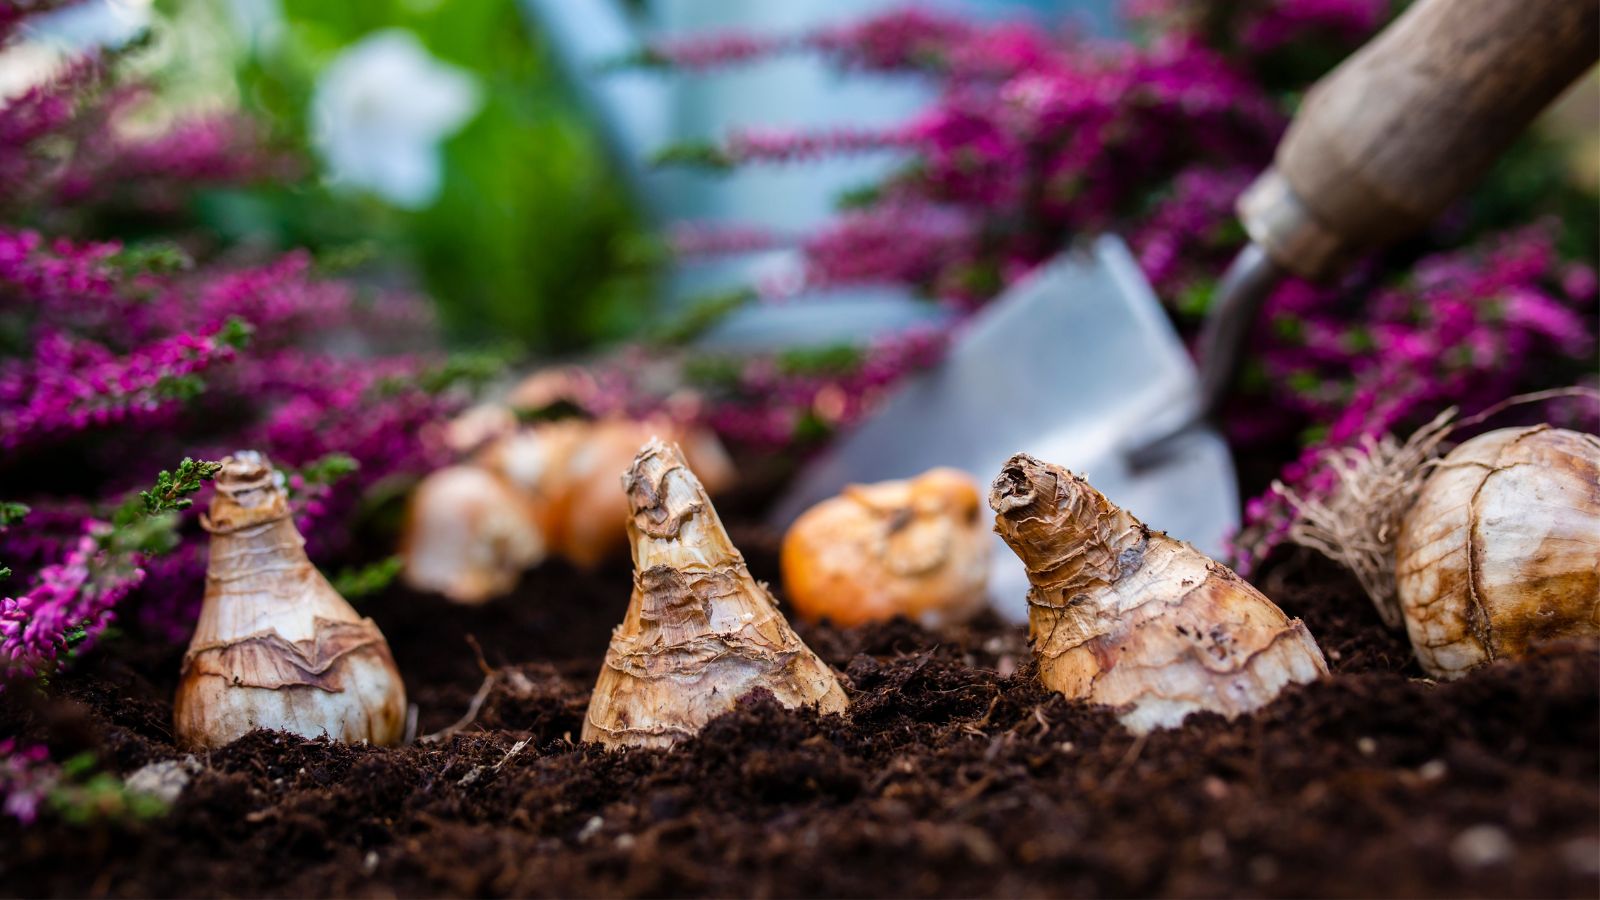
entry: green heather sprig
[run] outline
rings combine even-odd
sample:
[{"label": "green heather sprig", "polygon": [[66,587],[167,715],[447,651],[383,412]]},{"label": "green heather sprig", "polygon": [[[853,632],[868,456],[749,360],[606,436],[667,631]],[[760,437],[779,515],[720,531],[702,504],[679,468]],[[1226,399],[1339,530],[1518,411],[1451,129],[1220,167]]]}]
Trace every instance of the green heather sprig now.
[{"label": "green heather sprig", "polygon": [[145,515],[155,515],[168,511],[184,510],[192,506],[193,501],[190,496],[199,490],[204,483],[213,479],[223,465],[218,461],[197,461],[186,456],[174,471],[163,470],[159,472],[153,490],[139,492]]}]

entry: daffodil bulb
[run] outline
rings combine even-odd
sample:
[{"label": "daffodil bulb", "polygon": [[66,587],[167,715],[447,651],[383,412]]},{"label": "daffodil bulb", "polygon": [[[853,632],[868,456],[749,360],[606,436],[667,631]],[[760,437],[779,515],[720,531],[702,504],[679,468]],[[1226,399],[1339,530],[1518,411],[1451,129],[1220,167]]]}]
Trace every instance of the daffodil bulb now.
[{"label": "daffodil bulb", "polygon": [[570,419],[539,424],[497,441],[487,449],[477,463],[500,474],[529,498],[551,551],[581,567],[593,568],[627,547],[625,523],[628,513],[627,502],[616,489],[616,479],[628,468],[638,447],[654,436],[680,442],[698,472],[704,472],[704,484],[714,493],[734,481],[734,468],[718,440],[711,432],[663,420],[637,420],[614,418],[595,421]]},{"label": "daffodil bulb", "polygon": [[246,450],[224,460],[203,525],[211,534],[205,596],[195,632],[184,658],[174,712],[177,737],[187,747],[220,747],[256,728],[283,730],[308,737],[326,736],[339,741],[392,745],[402,740],[406,708],[405,690],[385,639],[371,619],[360,616],[313,566],[303,550],[304,541],[292,521],[281,478],[261,455]]},{"label": "daffodil bulb", "polygon": [[445,424],[442,430],[443,443],[451,450],[459,454],[469,453],[491,442],[514,432],[518,424],[516,414],[509,408],[495,403],[485,403],[470,407]]},{"label": "daffodil bulb", "polygon": [[546,543],[534,506],[519,492],[490,471],[467,466],[449,466],[425,476],[412,495],[401,545],[404,580],[415,589],[435,592],[459,603],[478,604],[511,591],[524,571],[546,558]]},{"label": "daffodil bulb", "polygon": [[843,711],[848,701],[834,673],[794,633],[767,590],[750,575],[743,558],[731,542],[704,488],[677,447],[654,439],[639,451],[623,481],[629,512],[626,523],[634,560],[634,586],[625,619],[615,630],[585,718],[582,738],[614,746],[667,746],[697,734],[710,719],[732,709],[739,697],[765,687],[786,707],[814,705],[825,712]]},{"label": "daffodil bulb", "polygon": [[780,560],[785,595],[800,616],[811,621],[826,618],[844,627],[901,615],[933,625],[966,620],[987,605],[986,585],[991,539],[988,526],[980,515],[981,498],[977,484],[962,471],[938,467],[912,479],[851,486],[804,512],[785,533]]},{"label": "daffodil bulb", "polygon": [[1403,624],[1421,666],[1433,677],[1451,679],[1492,661],[1525,656],[1538,642],[1600,636],[1600,437],[1545,425],[1499,429],[1467,440],[1439,459],[1434,450],[1451,434],[1451,410],[1403,443],[1391,438],[1370,442],[1363,452],[1329,457],[1341,485],[1324,499],[1307,500],[1291,496],[1301,514],[1290,536],[1353,568],[1391,627]]},{"label": "daffodil bulb", "polygon": [[1152,530],[1071,472],[1020,453],[1009,460],[992,486],[989,504],[996,514],[995,527],[1025,565],[1029,579],[1030,639],[1044,685],[1067,696],[1115,708],[1122,723],[1136,733],[1178,726],[1191,712],[1213,711],[1231,718],[1267,704],[1288,685],[1313,681],[1328,673],[1323,655],[1308,631],[1235,573],[1184,543]]}]

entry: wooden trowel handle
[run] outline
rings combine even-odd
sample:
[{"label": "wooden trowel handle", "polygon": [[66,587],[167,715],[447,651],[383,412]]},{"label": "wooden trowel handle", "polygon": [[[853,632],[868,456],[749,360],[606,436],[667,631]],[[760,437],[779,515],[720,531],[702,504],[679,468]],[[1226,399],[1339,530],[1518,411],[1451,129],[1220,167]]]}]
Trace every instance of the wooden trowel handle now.
[{"label": "wooden trowel handle", "polygon": [[1478,179],[1536,115],[1600,57],[1600,3],[1595,0],[1419,0],[1385,30],[1314,86],[1278,149],[1275,163],[1240,200],[1240,214],[1255,240],[1283,267],[1309,277],[1323,276],[1355,252],[1395,240],[1423,227]]}]

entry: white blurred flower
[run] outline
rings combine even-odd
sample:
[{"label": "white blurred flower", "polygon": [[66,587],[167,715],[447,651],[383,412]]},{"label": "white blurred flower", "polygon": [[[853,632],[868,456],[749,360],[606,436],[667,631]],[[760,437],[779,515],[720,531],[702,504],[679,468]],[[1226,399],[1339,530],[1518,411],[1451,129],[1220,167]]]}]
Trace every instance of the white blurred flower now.
[{"label": "white blurred flower", "polygon": [[68,50],[76,51],[96,47],[118,48],[126,44],[150,26],[152,0],[91,0],[83,3],[73,4],[29,19],[22,32],[26,38]]},{"label": "white blurred flower", "polygon": [[119,49],[152,25],[152,0],[87,0],[83,2],[29,17],[25,20],[16,41],[0,51],[0,108],[5,108],[7,102],[57,73],[69,60],[85,51],[99,47]]},{"label": "white blurred flower", "polygon": [[389,29],[376,32],[343,51],[319,76],[312,102],[312,138],[333,183],[372,190],[395,205],[413,209],[427,206],[437,195],[441,180],[440,142],[460,129],[481,107],[481,91],[472,74],[434,59],[409,30]]}]

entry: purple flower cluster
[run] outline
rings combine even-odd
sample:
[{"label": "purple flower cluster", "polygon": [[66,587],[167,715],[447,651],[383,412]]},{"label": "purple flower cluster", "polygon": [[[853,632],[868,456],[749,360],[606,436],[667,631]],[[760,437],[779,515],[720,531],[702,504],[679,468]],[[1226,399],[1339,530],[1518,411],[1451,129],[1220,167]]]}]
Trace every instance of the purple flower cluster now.
[{"label": "purple flower cluster", "polygon": [[114,131],[80,142],[71,164],[60,174],[57,186],[57,201],[66,204],[118,202],[148,212],[170,212],[177,209],[196,186],[208,184],[237,184],[294,176],[300,169],[290,157],[263,150],[265,142],[253,123],[233,115],[208,114],[181,120],[163,132],[148,138],[121,138]]},{"label": "purple flower cluster", "polygon": [[763,251],[786,245],[787,241],[772,230],[760,226],[730,225],[708,222],[680,222],[672,227],[667,238],[668,250],[675,259],[686,261],[706,257],[714,257]]},{"label": "purple flower cluster", "polygon": [[[204,542],[179,538],[198,535],[197,508],[146,521],[124,502],[156,472],[186,455],[216,459],[241,448],[259,449],[291,471],[340,454],[355,460],[355,471],[330,484],[296,478],[296,512],[318,562],[335,564],[349,548],[352,524],[372,491],[388,491],[440,463],[443,453],[426,426],[448,415],[462,400],[427,376],[441,361],[410,350],[433,346],[434,324],[429,308],[415,297],[319,278],[308,254],[295,253],[253,265],[191,259],[172,244],[125,245],[117,240],[65,238],[0,223],[0,500],[25,502],[33,509],[23,524],[0,528],[0,563],[15,570],[0,602],[0,681],[47,672],[94,643],[112,619],[159,640],[185,637],[203,591]],[[115,65],[85,58],[0,108],[0,217],[43,225],[43,230],[84,229],[135,209],[145,222],[166,225],[198,185],[292,176],[298,168],[261,149],[258,130],[227,115],[181,121],[159,134],[139,136],[124,124],[146,92],[117,84]],[[0,4],[0,42],[23,15],[43,6]]]},{"label": "purple flower cluster", "polygon": [[1396,5],[1390,0],[1246,0],[1242,2],[1196,2],[1190,0],[1124,0],[1123,11],[1129,19],[1163,33],[1187,35],[1215,41],[1232,43],[1251,56],[1261,56],[1318,42],[1340,52],[1352,49],[1381,26]]},{"label": "purple flower cluster", "polygon": [[891,127],[879,129],[857,128],[837,128],[819,132],[811,132],[772,128],[749,128],[736,131],[728,139],[721,155],[729,164],[736,165],[751,163],[781,163],[814,160],[824,157],[868,152],[906,146],[914,138],[906,128]]},{"label": "purple flower cluster", "polygon": [[131,85],[115,85],[115,66],[94,55],[78,58],[0,107],[0,212],[48,212],[56,218],[89,205],[136,210],[146,214],[174,212],[197,186],[240,183],[292,176],[300,167],[291,157],[267,147],[262,134],[248,121],[233,115],[206,114],[179,119],[158,135],[138,135],[130,125],[150,91]]},{"label": "purple flower cluster", "polygon": [[11,816],[25,825],[36,821],[41,806],[59,781],[60,769],[50,761],[47,748],[43,745],[19,743],[15,738],[0,739],[0,813]]},{"label": "purple flower cluster", "polygon": [[[1284,286],[1269,300],[1266,317],[1278,326],[1280,337],[1263,355],[1276,417],[1292,410],[1300,420],[1322,423],[1322,435],[1281,471],[1281,482],[1300,496],[1316,496],[1334,487],[1334,473],[1322,459],[1327,450],[1358,445],[1363,437],[1404,430],[1452,405],[1469,415],[1532,386],[1539,359],[1592,360],[1596,348],[1595,297],[1585,266],[1563,266],[1556,257],[1549,227],[1538,227],[1497,237],[1484,246],[1422,259],[1408,282],[1381,289],[1358,319],[1340,312],[1337,293],[1296,283]],[[1241,570],[1248,571],[1285,538],[1294,516],[1286,495],[1276,488],[1246,505],[1248,528],[1235,547]]]},{"label": "purple flower cluster", "polygon": [[[1234,200],[1265,165],[1292,111],[1283,102],[1381,26],[1394,9],[1390,0],[1253,0],[1241,3],[1132,0],[1127,10],[1151,37],[1144,45],[1097,44],[1024,26],[971,23],[914,8],[787,40],[739,41],[734,35],[702,40],[694,67],[742,62],[765,52],[817,51],[846,69],[906,72],[934,79],[938,99],[909,123],[882,132],[907,162],[811,237],[799,239],[808,272],[800,291],[869,282],[901,283],[962,311],[977,308],[1081,235],[1109,230],[1128,235],[1146,273],[1182,329],[1191,335],[1212,298],[1217,277],[1246,239],[1233,214]],[[1461,250],[1461,231],[1440,228],[1431,254],[1418,261],[1416,246],[1367,263],[1338,286],[1287,283],[1270,299],[1253,346],[1258,354],[1227,425],[1236,445],[1298,458],[1283,475],[1302,494],[1316,491],[1316,454],[1387,430],[1414,427],[1451,404],[1472,412],[1518,392],[1567,381],[1592,368],[1596,334],[1593,268],[1559,260],[1548,228],[1479,237]],[[825,130],[811,138],[787,133],[750,153],[747,136],[736,135],[704,158],[750,163],[852,151],[870,142]],[[770,413],[757,402],[710,414],[726,435],[776,442],[805,406],[773,389]],[[1252,502],[1240,546],[1246,566],[1272,546],[1287,525],[1281,498]],[[825,409],[857,410],[857,404],[820,389],[801,396]],[[757,363],[748,396],[762,397]],[[671,47],[657,47],[658,59],[671,61]],[[739,47],[721,57],[706,47]],[[856,386],[836,378],[845,396]]]},{"label": "purple flower cluster", "polygon": [[942,354],[948,335],[934,329],[917,329],[875,340],[857,354],[825,365],[807,365],[779,355],[760,355],[741,360],[731,378],[710,388],[702,419],[724,437],[740,446],[771,450],[791,446],[798,437],[816,438],[857,421],[880,400],[883,394],[907,374],[930,366]]},{"label": "purple flower cluster", "polygon": [[8,451],[61,439],[67,435],[114,425],[141,426],[162,418],[189,397],[195,386],[194,378],[214,365],[234,359],[236,348],[222,338],[220,327],[198,334],[180,334],[154,341],[120,356],[98,343],[53,330],[35,335],[33,356],[0,362],[0,450]]},{"label": "purple flower cluster", "polygon": [[806,261],[805,287],[816,291],[844,285],[878,282],[935,285],[939,296],[952,298],[965,297],[967,293],[960,284],[937,285],[940,274],[951,271],[950,263],[970,251],[973,239],[971,219],[940,205],[886,205],[841,216],[801,244]]},{"label": "purple flower cluster", "polygon": [[1049,54],[1049,42],[1035,29],[1020,25],[977,26],[960,17],[934,10],[914,7],[889,11],[848,25],[827,27],[798,35],[753,35],[734,32],[655,41],[646,47],[640,58],[648,64],[697,71],[744,63],[784,53],[818,52],[842,68],[878,72],[923,71],[939,74],[957,72],[972,76],[1011,72]]},{"label": "purple flower cluster", "polygon": [[19,677],[29,677],[49,669],[66,652],[88,648],[112,621],[115,607],[143,581],[145,573],[131,558],[121,558],[107,551],[100,540],[110,526],[93,520],[84,522],[80,538],[59,561],[43,567],[31,578],[27,591],[16,597],[0,596],[0,685]]}]

